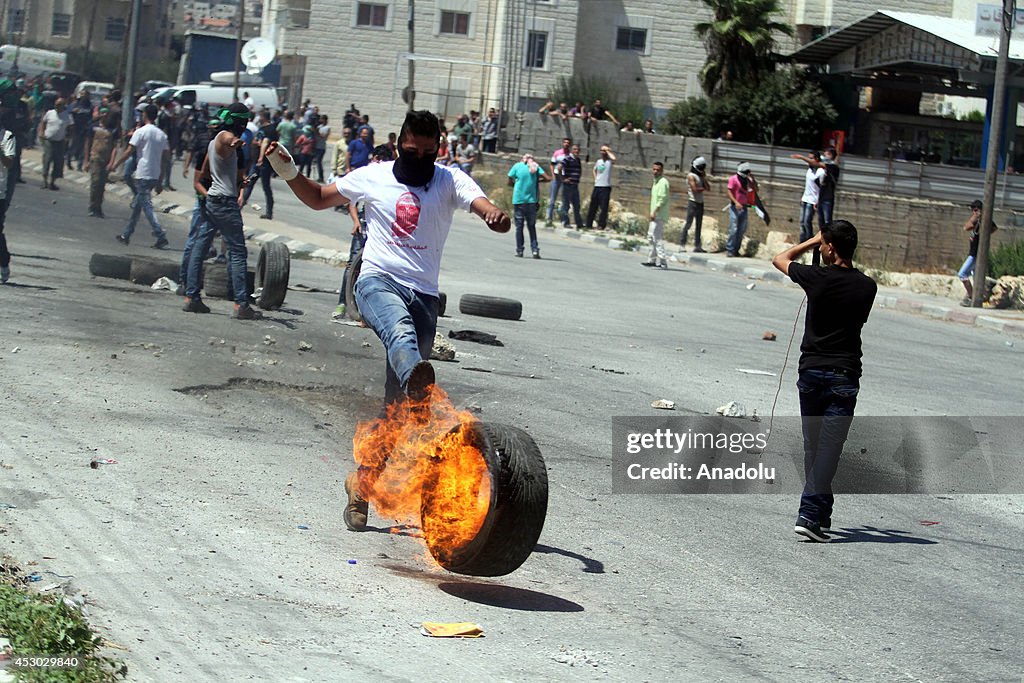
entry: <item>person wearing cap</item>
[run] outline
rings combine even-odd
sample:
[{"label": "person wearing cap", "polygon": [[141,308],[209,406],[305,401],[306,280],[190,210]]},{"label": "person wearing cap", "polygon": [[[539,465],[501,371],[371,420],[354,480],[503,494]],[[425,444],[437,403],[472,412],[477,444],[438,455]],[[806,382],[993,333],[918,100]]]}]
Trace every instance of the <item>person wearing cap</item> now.
[{"label": "person wearing cap", "polygon": [[730,202],[729,210],[730,224],[726,247],[726,257],[737,257],[748,225],[748,207],[756,202],[757,184],[753,176],[749,162],[744,161],[739,163],[737,167],[737,173],[730,178],[727,184],[727,191]]},{"label": "person wearing cap", "polygon": [[221,129],[210,142],[202,168],[194,177],[194,187],[200,198],[201,209],[206,220],[200,226],[190,255],[183,311],[194,313],[209,313],[211,309],[201,300],[200,293],[203,282],[203,262],[212,244],[216,232],[220,232],[228,251],[228,271],[235,302],[232,317],[241,320],[253,320],[261,317],[250,306],[247,279],[247,255],[241,210],[243,205],[245,161],[242,152],[242,136],[252,115],[243,103],[236,102],[217,113]]},{"label": "person wearing cap", "polygon": [[686,221],[681,235],[680,244],[685,249],[690,228],[694,226],[695,243],[694,253],[701,253],[705,251],[702,247],[701,233],[704,210],[704,196],[709,186],[706,176],[706,161],[704,157],[698,156],[693,160],[690,170],[687,175],[687,212]]},{"label": "person wearing cap", "polygon": [[16,145],[15,134],[10,128],[18,103],[18,96],[14,85],[9,79],[0,80],[0,283],[6,283],[10,276],[10,267],[11,256],[4,233],[5,219],[9,203],[8,188],[8,174],[13,171],[16,153]]},{"label": "person wearing cap", "polygon": [[136,165],[134,173],[135,194],[131,203],[132,212],[125,229],[114,238],[127,246],[141,214],[145,215],[152,228],[153,234],[157,239],[153,247],[160,250],[168,246],[167,234],[160,225],[154,212],[150,193],[155,190],[158,194],[162,192],[161,177],[165,157],[169,156],[170,150],[166,134],[155,125],[159,111],[156,105],[150,104],[145,106],[143,113],[145,123],[132,134],[129,143],[121,155],[108,164],[108,171],[115,171],[133,152],[136,156]]}]

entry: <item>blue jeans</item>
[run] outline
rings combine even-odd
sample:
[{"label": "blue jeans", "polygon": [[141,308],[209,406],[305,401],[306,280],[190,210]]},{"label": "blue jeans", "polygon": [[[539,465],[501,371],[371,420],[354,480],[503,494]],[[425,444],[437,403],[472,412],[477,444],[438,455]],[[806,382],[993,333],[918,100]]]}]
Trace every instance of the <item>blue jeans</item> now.
[{"label": "blue jeans", "polygon": [[376,274],[361,275],[356,284],[355,294],[360,312],[364,320],[383,342],[386,353],[385,403],[390,404],[400,399],[414,367],[419,361],[429,359],[435,335],[439,301],[437,297],[421,293],[399,284],[386,275]]},{"label": "blue jeans", "polygon": [[184,247],[182,260],[179,271],[179,282],[183,288],[187,290],[188,272],[191,254],[200,230],[206,221],[200,201],[197,198],[192,214],[189,232]]},{"label": "blue jeans", "polygon": [[553,222],[554,212],[558,197],[559,192],[562,186],[562,176],[558,175],[553,175],[553,179],[551,185],[546,217],[548,222]]},{"label": "blue jeans", "polygon": [[800,242],[806,241],[814,236],[814,224],[815,205],[806,202],[802,202],[801,207],[801,211],[800,224],[801,228],[800,237]]},{"label": "blue jeans", "polygon": [[800,370],[797,386],[799,393],[804,450],[805,484],[799,507],[799,516],[826,526],[830,526],[834,500],[832,484],[852,421],[859,390],[859,379],[846,371],[837,369],[813,369]]},{"label": "blue jeans", "polygon": [[127,225],[122,234],[127,240],[134,232],[141,213],[143,213],[150,224],[154,235],[159,239],[166,238],[166,234],[160,225],[154,212],[150,192],[159,185],[160,181],[156,179],[135,179],[135,195],[131,203],[132,211]]},{"label": "blue jeans", "polygon": [[727,253],[738,254],[740,248],[747,228],[748,220],[748,213],[749,209],[745,206],[741,209],[736,209],[735,204],[730,204],[729,209],[730,225],[726,245],[726,249]]},{"label": "blue jeans", "polygon": [[204,213],[205,221],[201,223],[190,254],[185,295],[192,300],[198,299],[203,280],[203,263],[213,241],[215,233],[219,230],[228,250],[228,272],[234,294],[235,304],[248,304],[247,275],[247,256],[241,211],[234,197],[214,197],[206,198]]},{"label": "blue jeans", "polygon": [[[348,257],[347,265],[343,273],[343,277],[340,288],[339,304],[346,304],[346,291],[350,268],[357,254],[363,250],[367,238],[362,230],[358,233],[351,235],[350,249]],[[360,217],[362,223],[362,214]]]},{"label": "blue jeans", "polygon": [[830,200],[820,200],[817,207],[819,222],[819,231],[823,225],[824,226],[832,222],[833,218],[834,199]]},{"label": "blue jeans", "polygon": [[521,255],[524,251],[524,222],[529,233],[531,251],[535,253],[539,253],[539,245],[537,240],[536,225],[536,220],[539,207],[538,203],[530,203],[526,204],[514,204],[514,218],[516,229],[515,237],[516,241],[516,253]]},{"label": "blue jeans", "polygon": [[695,230],[695,248],[702,248],[701,232],[704,210],[704,206],[703,202],[688,201],[686,221],[681,235],[680,244],[685,248],[691,224]]},{"label": "blue jeans", "polygon": [[569,223],[568,214],[570,204],[573,210],[573,215],[576,227],[580,229],[583,225],[580,210],[580,204],[579,185],[575,183],[563,183],[562,190],[563,194],[563,198],[560,215],[563,226],[568,227]]}]

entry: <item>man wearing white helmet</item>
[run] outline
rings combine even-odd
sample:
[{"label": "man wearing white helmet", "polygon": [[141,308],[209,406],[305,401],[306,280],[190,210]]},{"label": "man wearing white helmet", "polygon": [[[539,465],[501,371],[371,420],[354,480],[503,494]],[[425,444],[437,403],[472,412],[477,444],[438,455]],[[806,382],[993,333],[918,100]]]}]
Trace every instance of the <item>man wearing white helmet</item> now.
[{"label": "man wearing white helmet", "polygon": [[757,184],[753,176],[749,162],[744,161],[739,163],[737,167],[737,173],[730,178],[727,185],[727,189],[730,202],[729,211],[730,225],[726,247],[726,257],[737,257],[748,225],[748,207],[756,202]]},{"label": "man wearing white helmet", "polygon": [[701,233],[704,210],[704,194],[709,186],[706,176],[706,161],[704,157],[698,156],[693,161],[687,177],[687,195],[688,201],[686,222],[683,229],[680,242],[681,246],[685,249],[690,228],[695,224],[695,253],[702,253],[706,250],[702,249]]}]

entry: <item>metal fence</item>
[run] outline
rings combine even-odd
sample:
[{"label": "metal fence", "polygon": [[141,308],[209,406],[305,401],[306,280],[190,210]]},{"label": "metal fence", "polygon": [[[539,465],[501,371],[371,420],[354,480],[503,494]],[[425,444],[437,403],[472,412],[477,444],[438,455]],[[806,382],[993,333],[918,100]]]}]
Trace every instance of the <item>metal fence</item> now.
[{"label": "metal fence", "polygon": [[[942,200],[966,204],[983,197],[984,170],[980,169],[919,162],[873,159],[846,154],[841,157],[840,164],[842,171],[839,184],[840,191],[865,192],[933,200]],[[804,162],[789,157],[792,153],[808,154],[806,149],[775,147],[758,144],[716,141],[714,145],[713,172],[717,175],[733,174],[739,161],[749,161],[757,178],[803,185],[807,166]],[[1024,176],[1002,172],[998,177],[995,208],[1024,212]]]}]

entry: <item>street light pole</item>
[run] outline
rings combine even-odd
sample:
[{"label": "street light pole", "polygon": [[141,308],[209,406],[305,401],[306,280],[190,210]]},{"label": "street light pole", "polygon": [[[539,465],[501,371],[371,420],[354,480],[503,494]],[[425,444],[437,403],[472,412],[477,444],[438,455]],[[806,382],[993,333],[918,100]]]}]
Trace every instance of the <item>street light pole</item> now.
[{"label": "street light pole", "polygon": [[978,239],[978,247],[975,266],[972,307],[980,307],[985,297],[991,229],[994,208],[999,156],[1002,145],[1002,136],[1004,121],[1004,107],[1010,37],[1015,18],[1015,0],[1003,0],[999,48],[996,68],[991,117],[987,147],[983,207]]},{"label": "street light pole", "polygon": [[127,133],[133,126],[134,121],[135,103],[134,98],[136,61],[139,39],[139,28],[142,9],[142,0],[133,0],[129,32],[124,84],[123,99],[122,120],[123,128]]},{"label": "street light pole", "polygon": [[245,0],[239,0],[238,28],[237,32],[235,52],[234,80],[233,95],[233,99],[235,102],[239,101],[239,94],[241,58],[240,53],[242,46],[244,28],[245,12]]}]

